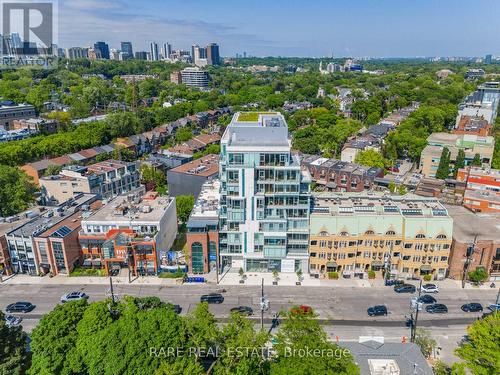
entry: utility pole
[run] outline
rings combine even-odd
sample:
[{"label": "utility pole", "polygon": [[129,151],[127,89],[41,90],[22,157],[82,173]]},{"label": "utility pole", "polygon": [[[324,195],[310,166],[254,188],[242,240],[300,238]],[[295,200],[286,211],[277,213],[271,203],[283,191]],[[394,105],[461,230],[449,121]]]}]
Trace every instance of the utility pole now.
[{"label": "utility pole", "polygon": [[112,278],[111,276],[109,277],[110,283],[110,290],[112,301],[112,306],[114,306],[115,302],[114,290],[113,287]]},{"label": "utility pole", "polygon": [[462,289],[466,288],[465,287],[466,280],[467,274],[470,264],[472,261],[472,255],[473,255],[475,251],[477,238],[477,233],[474,237],[473,243],[469,245],[466,251],[466,258],[463,270],[462,281]]},{"label": "utility pole", "polygon": [[263,328],[264,322],[263,324],[264,316],[265,301],[264,298],[264,280],[262,277],[261,284],[261,330],[263,330],[264,326]]},{"label": "utility pole", "polygon": [[391,260],[391,256],[393,251],[393,242],[391,242],[390,250],[389,253],[386,253],[384,259],[384,266],[385,270],[384,279],[384,285],[386,285],[388,277],[389,277]]},{"label": "utility pole", "polygon": [[416,308],[415,317],[414,321],[412,318],[412,327],[411,342],[415,341],[416,332],[418,320],[418,315],[420,308],[421,310],[422,303],[419,301],[421,296],[422,280],[421,278],[420,281],[419,286],[418,297],[415,306]]},{"label": "utility pole", "polygon": [[217,249],[216,251],[216,285],[220,284],[219,283],[219,255]]}]

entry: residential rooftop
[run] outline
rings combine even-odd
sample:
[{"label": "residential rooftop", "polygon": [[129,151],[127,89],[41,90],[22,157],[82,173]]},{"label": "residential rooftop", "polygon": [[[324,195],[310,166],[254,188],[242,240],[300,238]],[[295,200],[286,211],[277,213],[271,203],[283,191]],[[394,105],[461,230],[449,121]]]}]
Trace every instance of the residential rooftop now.
[{"label": "residential rooftop", "polygon": [[179,166],[170,170],[169,173],[175,173],[195,175],[199,176],[208,177],[212,176],[218,173],[219,169],[219,156],[214,154],[210,154],[195,160],[189,162]]},{"label": "residential rooftop", "polygon": [[313,193],[313,203],[312,214],[329,214],[333,216],[339,215],[344,216],[360,214],[389,215],[399,215],[417,217],[431,217],[435,216],[444,217],[449,217],[447,210],[438,200],[430,198],[425,198],[411,194],[400,196],[394,196],[386,194],[378,194],[362,195],[358,193],[345,193],[324,192],[320,193]]},{"label": "residential rooftop", "polygon": [[18,237],[26,237],[38,235],[52,228],[72,214],[78,211],[83,210],[90,206],[90,204],[96,200],[96,195],[92,194],[81,194],[72,199],[69,200],[50,210],[48,210],[41,215],[29,221],[6,233],[6,235],[10,235]]},{"label": "residential rooftop", "polygon": [[165,212],[174,199],[170,197],[159,196],[156,192],[149,192],[141,196],[140,193],[132,193],[125,195],[121,195],[110,201],[83,221],[87,224],[100,223],[104,223],[108,222],[116,224],[119,226],[122,224],[127,227],[132,223],[153,222],[158,222],[163,216]]},{"label": "residential rooftop", "polygon": [[477,240],[493,240],[498,243],[500,243],[500,213],[474,213],[462,206],[457,206],[447,205],[446,208],[449,214],[453,219],[453,238],[461,243],[472,242],[477,234]]},{"label": "residential rooftop", "polygon": [[187,224],[188,227],[197,227],[209,225],[218,225],[218,219],[220,196],[219,190],[220,188],[220,181],[216,179],[207,181],[202,186],[201,191],[192,211]]}]

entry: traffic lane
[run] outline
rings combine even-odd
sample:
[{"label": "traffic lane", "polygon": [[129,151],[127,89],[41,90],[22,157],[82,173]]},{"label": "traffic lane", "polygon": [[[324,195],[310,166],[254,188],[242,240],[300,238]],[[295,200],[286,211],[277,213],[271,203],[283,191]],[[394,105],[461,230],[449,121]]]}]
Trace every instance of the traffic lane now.
[{"label": "traffic lane", "polygon": [[[376,304],[386,304],[391,315],[401,318],[409,312],[409,299],[417,294],[397,294],[390,287],[380,288],[339,288],[332,290],[321,287],[280,287],[273,286],[265,289],[266,298],[270,300],[270,309],[272,313],[285,309],[297,304],[306,304],[314,308],[322,318],[333,318],[366,317],[366,309]],[[110,296],[109,287],[105,285],[83,285],[79,287],[63,285],[45,285],[41,286],[25,285],[5,285],[0,286],[0,308],[4,309],[7,304],[23,300],[35,303],[37,313],[47,313],[58,303],[61,296],[65,293],[78,290],[83,291],[90,296],[89,301],[101,300]],[[202,294],[222,290],[216,286],[203,284],[196,287],[177,286],[135,285],[121,284],[114,287],[115,294],[119,299],[126,295],[142,296],[151,295],[160,297],[162,300],[181,305],[184,313],[191,311],[195,308]],[[228,315],[231,307],[242,305],[248,305],[256,310],[260,309],[260,287],[237,286],[226,288],[224,303],[220,306],[212,305],[211,310],[218,315]],[[457,291],[444,291],[434,295],[438,302],[448,305],[450,313],[465,314],[459,309],[462,304],[470,302],[479,302],[486,306],[494,300],[495,292],[474,290],[459,290]],[[438,315],[421,312],[433,316]]]}]

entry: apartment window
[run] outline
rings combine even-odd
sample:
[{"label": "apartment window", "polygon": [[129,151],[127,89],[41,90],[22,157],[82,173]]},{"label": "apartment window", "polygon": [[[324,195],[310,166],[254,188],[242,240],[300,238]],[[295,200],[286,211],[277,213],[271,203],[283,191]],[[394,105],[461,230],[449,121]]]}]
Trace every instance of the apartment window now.
[{"label": "apartment window", "polygon": [[386,235],[391,236],[392,236],[396,234],[394,231],[388,231],[387,230]]},{"label": "apartment window", "polygon": [[422,239],[426,237],[424,234],[417,234],[416,237],[418,239]]},{"label": "apartment window", "polygon": [[328,236],[328,232],[324,231],[323,231],[319,233],[319,236]]},{"label": "apartment window", "polygon": [[326,257],[326,253],[324,252],[320,252],[319,254],[319,258],[321,259],[325,259]]},{"label": "apartment window", "polygon": [[364,258],[370,258],[371,256],[371,252],[367,251],[365,251],[364,254]]},{"label": "apartment window", "polygon": [[315,252],[311,252],[310,255],[310,257],[315,258],[317,255],[317,253]]},{"label": "apartment window", "polygon": [[403,273],[408,273],[409,272],[409,268],[407,267],[403,267],[402,270]]},{"label": "apartment window", "polygon": [[419,251],[423,249],[423,245],[422,243],[419,243],[415,244],[415,250],[419,250]]},{"label": "apartment window", "polygon": [[421,262],[421,256],[413,256],[413,261],[416,262]]},{"label": "apartment window", "polygon": [[313,246],[317,245],[317,240],[311,240],[310,243],[311,246]]},{"label": "apartment window", "polygon": [[339,252],[338,257],[339,260],[344,259],[346,258],[346,254],[344,253],[340,253]]},{"label": "apartment window", "polygon": [[445,239],[448,237],[446,235],[442,234],[439,235],[435,238],[440,239]]},{"label": "apartment window", "polygon": [[438,256],[434,256],[433,258],[433,262],[438,262],[439,258]]}]

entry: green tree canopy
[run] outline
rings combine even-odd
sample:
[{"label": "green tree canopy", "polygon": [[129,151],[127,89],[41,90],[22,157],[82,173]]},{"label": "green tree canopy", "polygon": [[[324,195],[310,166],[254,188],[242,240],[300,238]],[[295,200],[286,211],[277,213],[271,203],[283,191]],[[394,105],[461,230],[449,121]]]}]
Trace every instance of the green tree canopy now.
[{"label": "green tree canopy", "polygon": [[178,221],[179,219],[182,223],[186,223],[194,206],[195,201],[194,196],[191,195],[187,196],[182,196],[182,195],[176,197],[176,203],[177,213]]},{"label": "green tree canopy", "polygon": [[480,166],[478,167],[482,166],[482,163],[481,158],[479,153],[476,153],[471,163],[472,166]]},{"label": "green tree canopy", "polygon": [[500,373],[500,315],[498,312],[490,315],[485,318],[476,320],[472,325],[468,327],[467,332],[468,340],[463,343],[460,347],[455,350],[456,354],[465,361],[466,367],[475,375],[495,375]]},{"label": "green tree canopy", "polygon": [[32,202],[34,202],[34,194],[37,190],[31,177],[27,175],[23,171],[18,168],[0,164],[0,216],[8,216],[13,215],[27,209]]},{"label": "green tree canopy", "polygon": [[25,374],[30,365],[30,356],[27,350],[27,335],[22,330],[22,326],[12,327],[7,327],[5,320],[5,316],[1,310],[0,313],[0,374],[19,375]]},{"label": "green tree canopy", "polygon": [[355,162],[364,166],[384,168],[388,165],[388,161],[383,157],[381,153],[373,149],[366,149],[368,150],[361,151],[356,155]]},{"label": "green tree canopy", "polygon": [[444,179],[448,178],[450,171],[450,152],[448,148],[444,147],[441,155],[440,160],[437,171],[436,172],[436,178],[440,179]]}]

